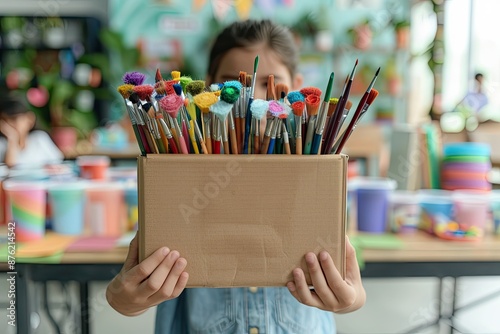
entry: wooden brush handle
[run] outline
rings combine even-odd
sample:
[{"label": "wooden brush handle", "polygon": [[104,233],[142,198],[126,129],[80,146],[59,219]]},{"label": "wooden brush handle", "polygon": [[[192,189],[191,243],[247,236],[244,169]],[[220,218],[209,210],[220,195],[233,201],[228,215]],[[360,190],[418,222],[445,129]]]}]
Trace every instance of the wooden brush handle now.
[{"label": "wooden brush handle", "polygon": [[228,141],[225,141],[223,142],[224,154],[230,154],[229,143]]},{"label": "wooden brush handle", "polygon": [[234,130],[236,129],[231,129],[230,132],[231,151],[232,154],[238,154],[239,151],[237,137],[237,131]]},{"label": "wooden brush handle", "polygon": [[270,136],[264,136],[263,143],[262,141],[262,146],[260,148],[260,154],[267,154],[267,153],[269,146],[271,138]]},{"label": "wooden brush handle", "polygon": [[210,137],[206,137],[205,140],[205,144],[207,149],[207,153],[210,154],[212,154],[212,139]]},{"label": "wooden brush handle", "polygon": [[285,154],[286,154],[290,155],[291,153],[290,145],[289,142],[285,142],[284,144]]},{"label": "wooden brush handle", "polygon": [[[231,142],[235,141],[236,149],[235,151],[233,147],[233,151],[232,154],[237,154],[242,152],[242,144],[241,137],[242,139],[241,128],[241,123],[240,118],[235,118],[235,129],[231,130]],[[235,137],[233,140],[233,132],[235,132]],[[233,144],[232,145],[234,148]]]},{"label": "wooden brush handle", "polygon": [[302,155],[302,138],[300,137],[296,139],[296,150],[295,154],[298,155]]},{"label": "wooden brush handle", "polygon": [[254,135],[254,150],[253,152],[257,154],[260,152],[260,136],[258,135]]}]

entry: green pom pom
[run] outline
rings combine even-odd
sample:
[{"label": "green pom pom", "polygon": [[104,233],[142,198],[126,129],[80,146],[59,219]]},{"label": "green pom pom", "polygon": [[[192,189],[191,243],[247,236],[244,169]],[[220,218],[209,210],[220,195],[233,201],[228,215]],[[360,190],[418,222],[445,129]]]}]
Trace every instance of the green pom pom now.
[{"label": "green pom pom", "polygon": [[238,99],[240,94],[240,90],[236,89],[235,87],[229,86],[224,86],[222,90],[221,91],[220,99],[228,103],[234,104]]}]

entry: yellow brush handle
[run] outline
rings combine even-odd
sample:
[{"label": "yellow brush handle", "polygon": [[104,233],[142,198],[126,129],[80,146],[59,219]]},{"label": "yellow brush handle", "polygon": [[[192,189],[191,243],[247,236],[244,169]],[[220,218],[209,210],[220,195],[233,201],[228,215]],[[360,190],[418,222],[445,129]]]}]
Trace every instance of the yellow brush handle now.
[{"label": "yellow brush handle", "polygon": [[192,146],[195,154],[200,154],[199,149],[196,141],[194,129],[194,121],[192,120],[190,120],[190,127],[188,131]]}]

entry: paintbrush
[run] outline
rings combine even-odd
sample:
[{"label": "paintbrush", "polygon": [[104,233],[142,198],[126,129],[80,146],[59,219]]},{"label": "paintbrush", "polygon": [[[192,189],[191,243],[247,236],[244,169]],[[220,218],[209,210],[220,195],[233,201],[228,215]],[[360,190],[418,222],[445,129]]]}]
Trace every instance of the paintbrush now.
[{"label": "paintbrush", "polygon": [[296,141],[295,150],[295,154],[300,155],[302,155],[302,122],[303,112],[305,108],[305,102],[303,101],[298,100],[294,102],[291,105],[294,116],[295,122],[295,135]]},{"label": "paintbrush", "polygon": [[[214,128],[217,132],[220,132],[224,124],[226,124],[226,119],[228,115],[239,98],[242,86],[238,81],[227,81],[224,85],[220,92],[220,100],[209,107],[209,109],[216,117],[216,124]],[[220,154],[220,144],[219,137],[220,133],[216,133],[216,139],[215,144],[217,145],[214,150],[214,154]],[[228,145],[226,149],[229,149]],[[226,141],[227,144],[227,138]]]},{"label": "paintbrush", "polygon": [[[289,89],[288,85],[282,83],[278,83],[275,87],[276,95],[281,103],[285,103],[285,99],[289,93]],[[285,125],[287,129],[287,134],[289,137],[289,143],[293,148],[295,145],[295,137],[292,130],[293,128],[292,122],[293,118],[293,114],[289,113],[290,117],[285,120],[284,121]]]},{"label": "paintbrush", "polygon": [[[158,149],[158,153],[167,153],[163,143],[160,131],[158,125],[156,121],[156,112],[155,105],[156,101],[152,97],[153,91],[156,91],[152,85],[143,84],[143,85],[134,86],[134,90],[137,94],[140,100],[146,101],[152,105],[148,108],[143,108],[146,114],[145,116],[146,122],[151,133],[156,146]],[[165,140],[166,143],[166,137]]]},{"label": "paintbrush", "polygon": [[180,109],[184,102],[181,97],[174,93],[174,94],[167,95],[159,101],[160,108],[164,111],[170,120],[171,124],[173,124],[178,135],[178,146],[182,154],[190,154],[186,144],[183,134],[177,121],[177,116]]},{"label": "paintbrush", "polygon": [[138,125],[139,132],[141,133],[141,137],[146,141],[143,141],[144,146],[147,153],[154,153],[152,140],[150,132],[142,113],[139,109],[141,104],[138,96],[136,92],[132,92],[129,96],[129,100],[132,104],[137,117]]},{"label": "paintbrush", "polygon": [[[238,102],[235,106],[234,111],[234,118],[235,119],[231,120],[231,115],[229,120],[231,129],[231,122],[234,123],[236,139],[236,143],[237,151],[233,148],[233,154],[242,153],[243,143],[242,127],[241,118],[241,113],[244,106],[246,107],[245,100],[246,102],[246,79],[247,73],[240,70],[238,80],[242,86]],[[231,136],[231,141],[233,141],[232,134]]]},{"label": "paintbrush", "polygon": [[311,153],[312,142],[315,132],[317,116],[321,100],[319,96],[313,94],[309,94],[311,95],[306,96],[305,103],[306,101],[306,109],[308,117],[307,129],[305,135],[305,141],[303,149],[303,154],[307,155]]},{"label": "paintbrush", "polygon": [[259,60],[259,56],[256,56],[254,62],[254,67],[253,71],[252,84],[250,92],[250,96],[248,102],[248,104],[245,117],[245,135],[243,145],[243,154],[248,154],[248,148],[251,122],[252,118],[250,110],[251,104],[254,98],[256,81],[257,77],[257,72]]},{"label": "paintbrush", "polygon": [[144,156],[147,153],[144,144],[146,140],[141,133],[138,126],[137,116],[135,114],[134,109],[130,101],[128,101],[131,92],[133,92],[133,85],[125,84],[118,87],[117,89],[120,94],[123,98],[128,115],[131,122],[134,133],[135,136],[142,155]]},{"label": "paintbrush", "polygon": [[[359,122],[360,115],[366,113],[366,109],[363,113],[364,109],[376,80],[380,71],[380,66],[376,72],[372,80],[367,89],[363,95],[359,103],[353,116],[347,127],[344,135],[338,140],[339,144],[334,144],[337,148],[333,151],[335,154],[339,154],[343,148],[347,140],[351,134],[355,125]],[[375,96],[373,99],[378,95],[378,90]]]},{"label": "paintbrush", "polygon": [[[188,119],[188,113],[186,109],[184,101],[185,101],[182,91],[182,86],[177,83],[172,86],[174,90],[175,94],[177,94],[183,101],[180,110],[180,118],[182,129],[183,136],[186,142],[186,145],[188,148],[196,146],[196,141],[194,137],[194,129],[190,131],[191,126]],[[172,71],[175,72],[177,71]]]},{"label": "paintbrush", "polygon": [[314,135],[311,147],[310,154],[318,154],[324,131],[326,123],[326,119],[328,112],[330,98],[334,77],[334,72],[331,72],[325,93],[323,101],[321,105]]},{"label": "paintbrush", "polygon": [[214,92],[202,92],[193,97],[194,102],[203,115],[203,119],[204,139],[208,154],[212,154],[212,137],[210,131],[211,118],[209,109],[211,105],[215,103],[219,100],[217,96]]},{"label": "paintbrush", "polygon": [[332,120],[332,125],[330,129],[330,135],[328,145],[323,151],[324,154],[328,154],[331,150],[339,131],[341,127],[341,123],[344,113],[345,108],[350,92],[353,80],[358,63],[358,59],[356,59],[355,65],[354,65],[346,85],[340,98]]},{"label": "paintbrush", "polygon": [[261,119],[265,116],[269,106],[269,102],[261,99],[254,99],[251,107],[252,119],[255,125],[254,128],[254,138],[253,153],[257,154],[260,153],[260,125]]},{"label": "paintbrush", "polygon": [[[268,109],[270,113],[273,117],[272,121],[272,127],[270,132],[270,136],[269,145],[267,149],[267,154],[271,154],[274,152],[274,148],[278,131],[282,132],[281,131],[281,126],[282,120],[288,117],[289,109],[285,109],[285,105],[273,100],[274,101],[269,101]],[[262,153],[262,148],[261,151]]]}]

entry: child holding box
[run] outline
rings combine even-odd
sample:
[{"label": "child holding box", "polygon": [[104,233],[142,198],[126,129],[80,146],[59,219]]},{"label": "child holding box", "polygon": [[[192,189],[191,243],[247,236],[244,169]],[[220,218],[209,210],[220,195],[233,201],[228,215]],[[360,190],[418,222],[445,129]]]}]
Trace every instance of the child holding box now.
[{"label": "child holding box", "polygon": [[[344,281],[335,267],[331,255],[324,251],[317,256],[311,252],[304,255],[315,290],[310,290],[306,282],[304,272],[299,268],[293,269],[293,281],[287,283],[287,288],[198,288],[184,289],[190,276],[185,270],[187,262],[179,253],[166,247],[159,249],[139,264],[137,236],[131,243],[128,256],[122,270],[108,286],[106,295],[110,305],[122,314],[130,316],[141,314],[150,307],[157,305],[156,333],[336,333],[332,312],[347,313],[358,309],[365,303],[365,294],[354,249],[347,239],[346,246],[346,276]],[[264,99],[267,91],[267,79],[270,74],[274,75],[276,82],[285,83],[293,90],[302,87],[302,77],[296,74],[298,54],[292,35],[286,28],[276,25],[267,20],[261,21],[248,21],[233,23],[221,32],[211,49],[207,83],[235,80],[235,75],[244,70],[251,74],[255,56],[259,54],[259,74],[255,89],[255,97]]]}]

